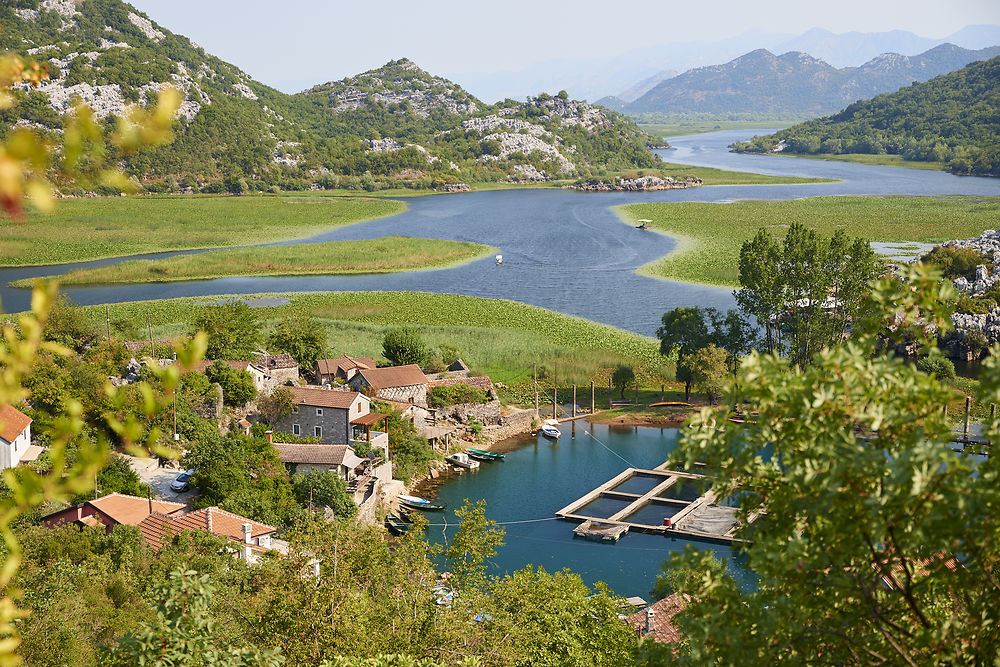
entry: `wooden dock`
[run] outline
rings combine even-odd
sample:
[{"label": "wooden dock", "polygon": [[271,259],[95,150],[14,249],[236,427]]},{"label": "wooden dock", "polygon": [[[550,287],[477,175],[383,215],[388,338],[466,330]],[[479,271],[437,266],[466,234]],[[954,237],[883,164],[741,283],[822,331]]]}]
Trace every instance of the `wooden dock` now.
[{"label": "wooden dock", "polygon": [[[730,543],[743,541],[734,536],[739,525],[736,516],[737,508],[716,504],[717,497],[710,489],[691,500],[670,497],[670,490],[682,483],[699,483],[705,476],[696,473],[668,470],[661,466],[653,470],[630,468],[558,511],[557,517],[583,522],[573,532],[588,538],[616,541],[631,530],[649,533],[706,539]],[[606,517],[589,515],[584,508],[602,498],[627,502],[626,506]],[[654,480],[654,486],[644,494],[616,490],[634,477]],[[662,523],[651,523],[629,519],[648,507],[662,508]]]}]

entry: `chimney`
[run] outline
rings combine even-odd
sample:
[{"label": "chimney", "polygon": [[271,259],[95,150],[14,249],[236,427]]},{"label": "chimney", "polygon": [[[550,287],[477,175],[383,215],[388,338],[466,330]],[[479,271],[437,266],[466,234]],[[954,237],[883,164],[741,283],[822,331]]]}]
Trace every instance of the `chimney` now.
[{"label": "chimney", "polygon": [[242,526],[245,544],[252,544],[252,523],[243,523]]},{"label": "chimney", "polygon": [[269,430],[265,432],[265,436],[268,442],[273,444],[273,431]]},{"label": "chimney", "polygon": [[655,631],[655,613],[651,606],[646,608],[646,614],[645,633],[647,634],[651,633]]},{"label": "chimney", "polygon": [[151,496],[151,490],[147,488],[147,496],[149,512],[150,516],[153,512],[153,506]]}]

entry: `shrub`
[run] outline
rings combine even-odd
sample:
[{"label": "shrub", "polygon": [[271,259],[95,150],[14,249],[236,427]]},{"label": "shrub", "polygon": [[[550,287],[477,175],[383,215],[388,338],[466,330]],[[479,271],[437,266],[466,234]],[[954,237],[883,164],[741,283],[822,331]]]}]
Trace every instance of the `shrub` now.
[{"label": "shrub", "polygon": [[922,372],[936,376],[939,380],[948,381],[954,380],[956,376],[955,368],[953,362],[939,353],[933,353],[917,361],[916,366]]},{"label": "shrub", "polygon": [[471,403],[481,404],[488,402],[489,396],[486,391],[467,383],[461,383],[448,386],[436,386],[428,394],[428,400],[430,407],[441,407],[460,404]]},{"label": "shrub", "polygon": [[940,268],[944,277],[952,279],[962,276],[972,280],[975,275],[975,270],[978,265],[985,265],[989,263],[986,257],[977,250],[970,248],[951,247],[937,246],[921,258],[924,263],[936,265]]}]

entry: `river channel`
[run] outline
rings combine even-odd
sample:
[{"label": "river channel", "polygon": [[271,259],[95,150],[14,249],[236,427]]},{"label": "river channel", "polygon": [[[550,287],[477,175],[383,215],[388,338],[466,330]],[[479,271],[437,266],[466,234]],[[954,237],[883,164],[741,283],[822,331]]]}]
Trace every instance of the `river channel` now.
[{"label": "river channel", "polygon": [[[748,578],[739,556],[733,556],[729,546],[630,532],[616,544],[597,542],[575,538],[572,531],[576,523],[553,518],[556,511],[630,467],[651,468],[663,463],[676,446],[678,428],[631,427],[592,425],[581,419],[574,428],[568,423],[562,424],[563,436],[558,442],[527,437],[506,441],[504,450],[510,449],[503,462],[483,463],[478,470],[460,473],[422,487],[419,491],[447,504],[447,512],[428,513],[428,538],[441,545],[454,534],[456,520],[453,511],[467,500],[487,500],[487,516],[505,525],[505,543],[489,566],[493,574],[511,573],[529,564],[554,572],[568,567],[590,585],[603,580],[618,594],[646,596],[656,578],[658,568],[671,551],[682,550],[687,543],[714,550],[721,559],[731,562],[730,571],[742,578]],[[658,524],[662,518],[647,516],[642,519]]]},{"label": "river channel", "polygon": [[[668,237],[622,224],[610,207],[625,203],[688,201],[725,203],[740,199],[785,199],[824,195],[881,194],[934,195],[1000,195],[1000,179],[959,177],[940,172],[730,153],[725,148],[734,140],[748,138],[764,130],[715,133],[670,139],[674,149],[659,152],[666,161],[762,173],[840,179],[837,183],[754,186],[718,186],[648,193],[586,193],[547,189],[521,189],[407,198],[408,210],[395,216],[344,227],[295,243],[374,238],[395,234],[476,242],[497,246],[505,259],[500,267],[490,258],[451,269],[368,276],[245,277],[158,284],[76,287],[65,290],[81,305],[177,297],[304,291],[409,290],[512,299],[601,322],[646,335],[653,335],[663,311],[685,304],[729,308],[734,302],[730,290],[676,283],[637,275],[635,269],[672,251],[675,242]],[[29,292],[8,287],[7,282],[25,277],[57,274],[72,268],[117,263],[126,257],[78,264],[0,270],[0,298],[5,311],[14,312],[28,308]]]}]

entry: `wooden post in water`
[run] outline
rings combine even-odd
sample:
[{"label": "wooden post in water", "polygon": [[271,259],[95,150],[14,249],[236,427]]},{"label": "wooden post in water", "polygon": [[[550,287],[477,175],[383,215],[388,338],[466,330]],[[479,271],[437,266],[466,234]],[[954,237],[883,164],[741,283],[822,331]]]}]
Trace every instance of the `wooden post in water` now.
[{"label": "wooden post in water", "polygon": [[609,409],[613,408],[613,385],[612,380],[609,376]]},{"label": "wooden post in water", "polygon": [[660,401],[663,402],[665,394],[664,395],[665,385],[661,384],[661,394]]},{"label": "wooden post in water", "polygon": [[576,386],[574,383],[572,386],[572,402],[571,415],[575,420],[576,414],[576,403],[577,399],[576,390]]},{"label": "wooden post in water", "polygon": [[557,388],[553,388],[552,411],[552,418],[557,420]]},{"label": "wooden post in water", "polygon": [[592,415],[595,414],[595,384],[592,380],[590,384],[591,391],[590,412]]},{"label": "wooden post in water", "polygon": [[965,411],[964,422],[963,437],[966,441],[969,439],[970,425],[971,397],[966,395],[965,400]]},{"label": "wooden post in water", "polygon": [[539,396],[537,378],[537,362],[533,364],[533,376],[535,399],[535,411],[537,416],[539,409]]},{"label": "wooden post in water", "polygon": [[634,402],[637,407],[639,403],[639,390],[638,383],[637,381],[635,388],[635,397]]}]

